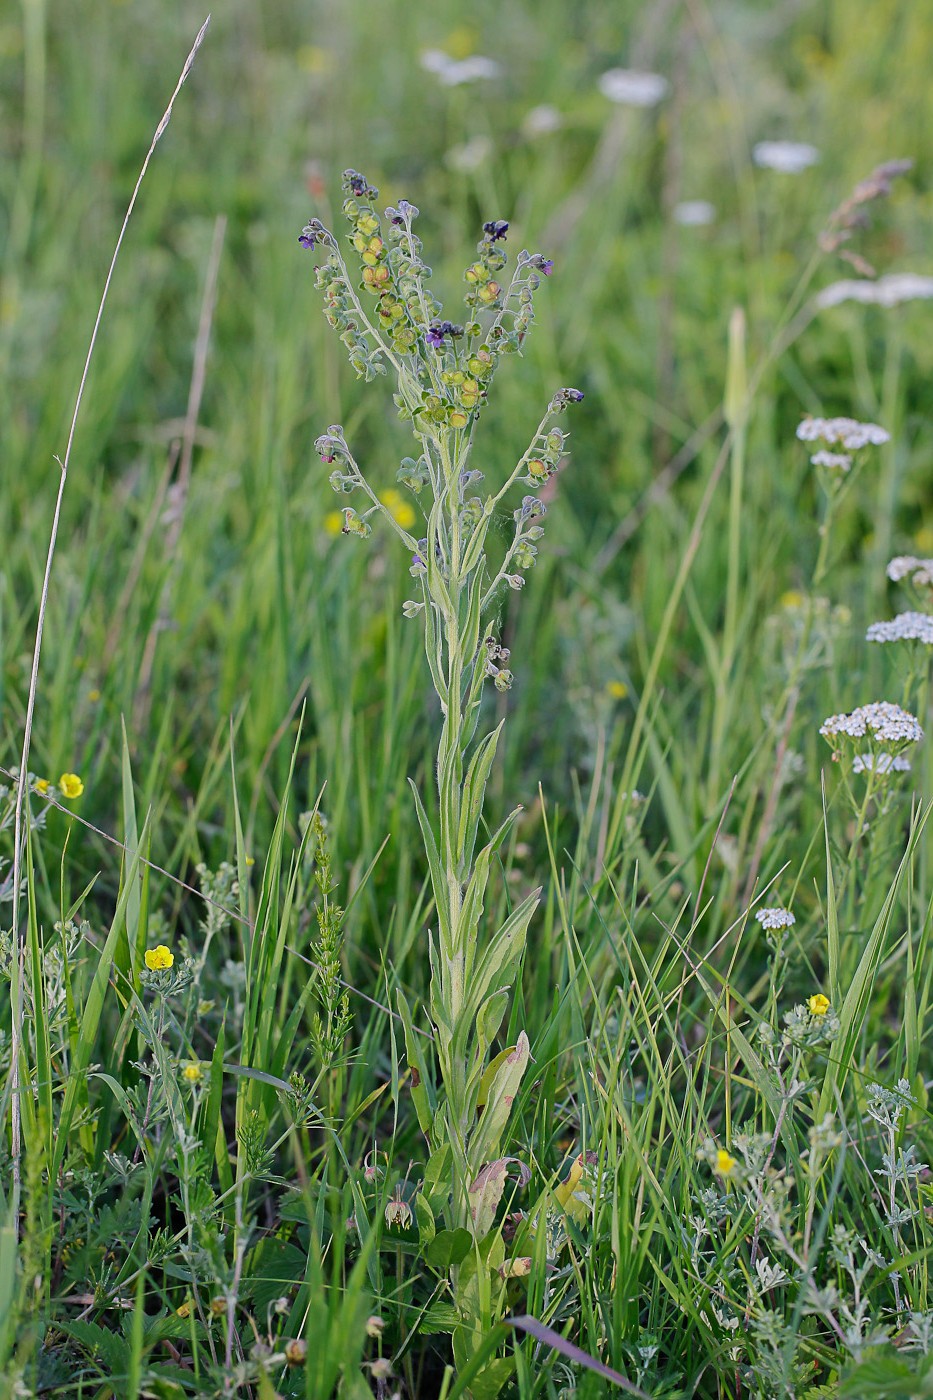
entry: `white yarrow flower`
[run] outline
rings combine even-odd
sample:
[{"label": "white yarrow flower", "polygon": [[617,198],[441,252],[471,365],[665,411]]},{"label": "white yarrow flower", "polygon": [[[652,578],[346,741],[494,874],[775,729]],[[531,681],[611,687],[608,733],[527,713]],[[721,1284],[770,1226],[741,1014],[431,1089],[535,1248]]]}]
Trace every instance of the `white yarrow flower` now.
[{"label": "white yarrow flower", "polygon": [[795,432],[800,441],[821,441],[829,446],[838,445],[849,451],[855,451],[868,445],[881,445],[890,441],[890,435],[885,429],[874,423],[863,423],[847,417],[828,418],[804,418]]},{"label": "white yarrow flower", "polygon": [[482,167],[492,155],[493,145],[489,137],[478,135],[462,144],[453,147],[446,152],[444,159],[449,168],[459,173],[470,173]]},{"label": "white yarrow flower", "polygon": [[468,82],[479,80],[490,80],[499,76],[502,71],[501,65],[493,59],[480,55],[473,55],[461,60],[455,60],[442,50],[428,49],[421,54],[421,67],[437,76],[444,86],[456,86]]},{"label": "white yarrow flower", "polygon": [[933,616],[915,611],[906,611],[889,620],[876,622],[869,626],[866,633],[866,640],[874,642],[885,643],[901,641],[914,641],[933,646]]},{"label": "white yarrow flower", "polygon": [[894,703],[881,701],[859,707],[849,713],[838,714],[828,717],[820,728],[819,733],[831,742],[838,738],[848,738],[859,739],[867,736],[879,743],[903,744],[917,742],[923,737],[923,730],[915,717]]},{"label": "white yarrow flower", "polygon": [[667,93],[669,85],[666,79],[659,74],[619,68],[613,68],[603,73],[597,82],[601,93],[611,101],[618,104],[645,108],[657,105]]},{"label": "white yarrow flower", "polygon": [[828,452],[829,451],[821,450],[811,456],[810,460],[813,465],[842,473],[846,473],[851,469],[852,459],[851,455]]},{"label": "white yarrow flower", "polygon": [[882,752],[876,755],[869,753],[858,754],[853,758],[852,771],[856,773],[874,771],[881,775],[886,775],[891,772],[902,771],[910,771],[911,765],[908,759],[901,755],[894,755]]},{"label": "white yarrow flower", "polygon": [[815,297],[815,305],[821,310],[849,301],[891,308],[908,301],[933,299],[933,277],[911,273],[896,273],[883,276],[876,280],[860,279],[845,279],[831,284],[821,290]]},{"label": "white yarrow flower", "polygon": [[716,213],[715,207],[709,202],[704,200],[691,200],[678,203],[673,210],[673,217],[675,222],[681,225],[689,227],[696,227],[709,225],[714,221]]},{"label": "white yarrow flower", "polygon": [[799,174],[820,160],[820,153],[815,147],[807,143],[784,141],[763,141],[756,144],[753,150],[753,159],[756,165],[783,173]]},{"label": "white yarrow flower", "polygon": [[780,930],[794,925],[796,921],[794,915],[788,910],[782,907],[770,907],[757,909],[755,917],[764,930]]},{"label": "white yarrow flower", "polygon": [[886,570],[887,576],[891,581],[898,582],[908,578],[913,586],[920,588],[933,586],[933,559],[926,558],[922,559],[914,556],[896,556],[889,563]]},{"label": "white yarrow flower", "polygon": [[563,119],[559,109],[549,104],[541,104],[530,109],[526,114],[521,125],[522,133],[528,137],[535,137],[552,133],[560,129],[563,124]]}]

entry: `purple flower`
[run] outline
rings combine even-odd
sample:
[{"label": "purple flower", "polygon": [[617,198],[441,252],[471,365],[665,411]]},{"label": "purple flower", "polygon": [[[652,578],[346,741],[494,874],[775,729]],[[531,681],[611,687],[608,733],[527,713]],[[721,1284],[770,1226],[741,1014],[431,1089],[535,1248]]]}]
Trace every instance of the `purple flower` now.
[{"label": "purple flower", "polygon": [[485,241],[489,243],[493,243],[499,240],[504,240],[509,228],[509,222],[502,220],[495,220],[484,223],[483,230]]},{"label": "purple flower", "polygon": [[430,324],[425,336],[425,343],[434,348],[440,348],[443,344],[446,336],[459,337],[465,332],[463,326],[455,324],[447,320],[442,320],[435,318]]},{"label": "purple flower", "polygon": [[299,237],[298,241],[301,246],[308,249],[313,250],[315,246],[315,239],[313,235],[303,232]]},{"label": "purple flower", "polygon": [[540,271],[546,276],[550,276],[554,268],[554,263],[552,259],[543,259],[540,264]]},{"label": "purple flower", "polygon": [[378,191],[370,185],[365,176],[353,169],[348,169],[343,172],[343,186],[346,191],[357,197],[367,197],[374,200],[378,195]]},{"label": "purple flower", "polygon": [[551,402],[551,411],[556,413],[565,409],[568,405],[578,403],[582,401],[584,397],[584,393],[578,389],[572,388],[561,388],[555,394]]}]

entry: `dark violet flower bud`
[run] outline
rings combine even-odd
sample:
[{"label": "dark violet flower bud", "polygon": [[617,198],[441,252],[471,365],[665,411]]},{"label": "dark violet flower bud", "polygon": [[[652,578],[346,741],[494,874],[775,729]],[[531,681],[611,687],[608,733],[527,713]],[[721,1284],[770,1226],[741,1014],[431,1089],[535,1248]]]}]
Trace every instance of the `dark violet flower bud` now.
[{"label": "dark violet flower bud", "polygon": [[578,389],[572,388],[561,388],[555,394],[551,402],[551,408],[553,412],[559,412],[564,410],[568,405],[581,402],[584,397],[584,393]]},{"label": "dark violet flower bud", "polygon": [[364,175],[354,169],[348,169],[343,172],[343,187],[349,193],[359,198],[364,197],[372,199],[377,198],[378,190],[371,186]]},{"label": "dark violet flower bud", "polygon": [[502,220],[487,221],[483,226],[484,240],[489,243],[493,243],[499,240],[505,240],[509,227],[509,222]]}]

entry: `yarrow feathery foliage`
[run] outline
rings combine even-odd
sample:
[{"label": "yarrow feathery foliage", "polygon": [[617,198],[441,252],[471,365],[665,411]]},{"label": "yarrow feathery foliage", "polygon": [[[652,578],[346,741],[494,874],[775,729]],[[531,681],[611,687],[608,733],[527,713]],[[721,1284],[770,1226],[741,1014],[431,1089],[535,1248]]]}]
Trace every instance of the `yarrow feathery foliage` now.
[{"label": "yarrow feathery foliage", "polygon": [[[424,522],[417,534],[410,532],[369,482],[337,424],[315,443],[335,491],[359,496],[361,508],[345,506],[343,532],[365,539],[380,518],[408,550],[417,593],[403,605],[406,617],[423,619],[426,656],[443,717],[436,767],[440,820],[436,832],[416,791],[415,798],[436,905],[437,933],[430,938],[430,1002],[440,1086],[414,1031],[412,1013],[400,995],[415,1108],[432,1150],[421,1196],[452,1230],[467,1229],[477,1242],[493,1230],[495,1209],[504,1189],[507,1163],[497,1156],[531,1052],[527,1035],[490,1057],[524,956],[525,934],[541,893],[536,890],[514,908],[502,927],[489,933],[482,922],[491,863],[520,810],[512,811],[478,853],[476,847],[484,794],[503,724],[474,743],[486,680],[506,691],[512,682],[508,653],[495,636],[496,615],[508,589],[519,590],[535,560],[546,507],[536,493],[557,470],[567,453],[567,434],[557,423],[566,409],[584,398],[577,388],[556,391],[523,456],[497,483],[480,492],[484,474],[470,466],[474,432],[503,357],[520,352],[534,319],[534,295],[554,264],[542,254],[520,251],[510,280],[505,283],[507,221],[489,220],[464,275],[466,314],[462,322],[444,318],[414,226],[419,210],[405,199],[377,214],[378,191],[357,171],[345,171],[343,211],[350,224],[348,242],[359,259],[360,273],[351,277],[337,238],[317,219],[309,220],[298,242],[324,255],[315,275],[328,323],[338,332],[357,375],[369,381],[391,368],[396,381],[395,404],[414,434],[417,455],[403,460],[396,475]],[[513,537],[494,561],[487,552],[489,526],[507,495],[520,484],[526,491],[513,511]],[[471,1341],[454,1333],[455,1353],[469,1354]]]}]

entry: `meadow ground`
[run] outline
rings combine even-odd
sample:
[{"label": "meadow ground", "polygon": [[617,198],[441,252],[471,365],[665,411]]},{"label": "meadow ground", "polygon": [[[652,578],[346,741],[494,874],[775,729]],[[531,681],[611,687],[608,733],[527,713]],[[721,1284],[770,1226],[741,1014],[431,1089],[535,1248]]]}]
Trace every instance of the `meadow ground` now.
[{"label": "meadow ground", "polygon": [[[2,254],[0,293],[2,840],[0,1239],[0,1395],[485,1397],[929,1395],[933,1386],[930,1154],[931,839],[930,648],[933,643],[931,15],[923,5],[682,0],[417,6],[229,1],[217,11],[147,173],[116,267],[68,464],[23,787],[28,833],[16,855],[17,786],[50,530],[79,379],[126,202],[204,12],[184,3],[26,0],[0,15]],[[541,250],[527,340],[517,300],[491,340],[500,252],[511,277],[522,249]],[[377,340],[359,336],[359,255],[392,283],[365,303],[403,373],[364,380]],[[415,254],[400,200],[414,200],[430,276],[390,259]],[[479,556],[514,579],[472,613]],[[345,284],[325,234],[299,235],[311,216],[336,232],[352,273]],[[427,332],[430,290],[468,333]],[[541,415],[567,385],[586,397],[556,410],[539,439]],[[884,431],[825,426],[840,414]],[[524,483],[497,499],[517,460]]]}]

